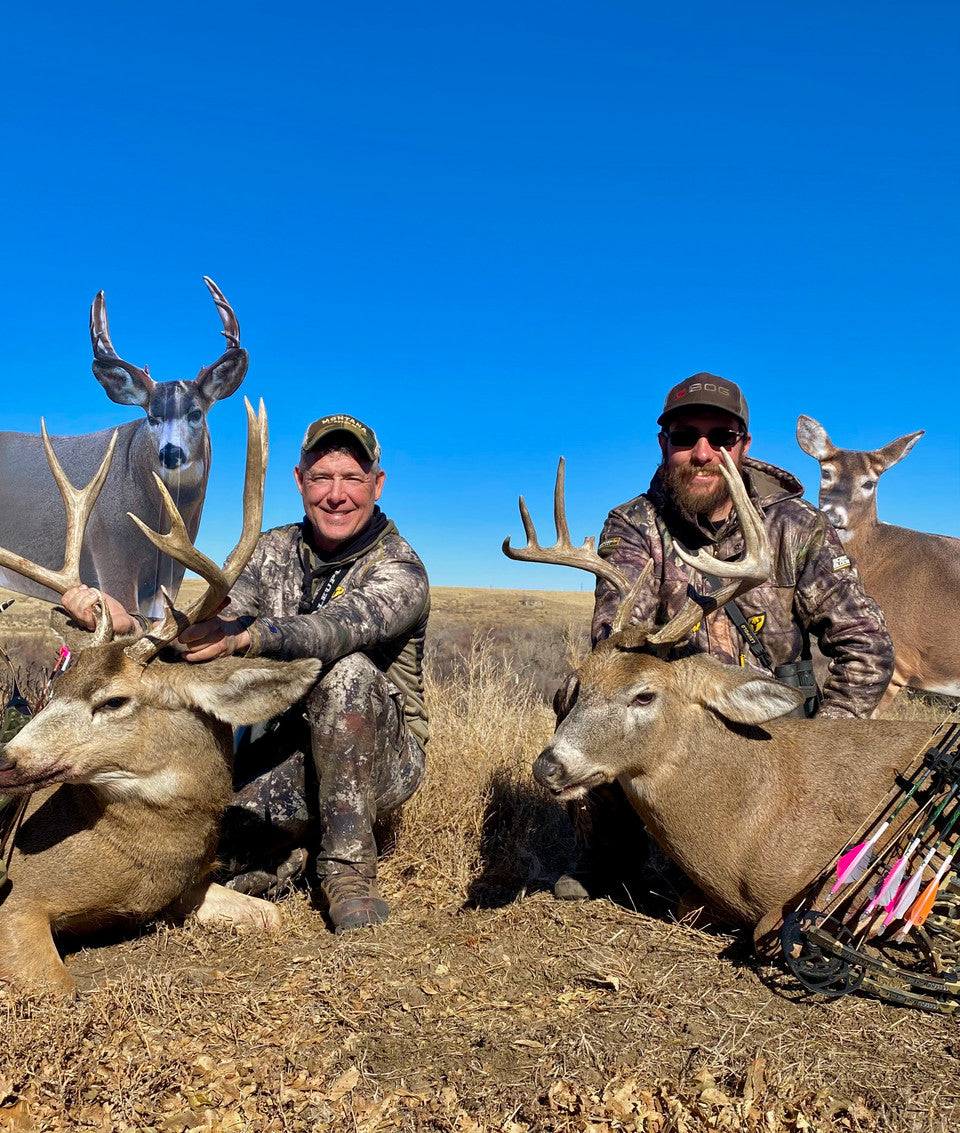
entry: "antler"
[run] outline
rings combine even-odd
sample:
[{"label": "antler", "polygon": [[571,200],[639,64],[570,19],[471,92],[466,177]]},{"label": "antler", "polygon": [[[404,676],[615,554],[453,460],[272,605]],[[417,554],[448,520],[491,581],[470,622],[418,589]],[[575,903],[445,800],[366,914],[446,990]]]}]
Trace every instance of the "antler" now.
[{"label": "antler", "polygon": [[[725,449],[721,451],[721,473],[727,482],[744,537],[744,557],[735,563],[719,560],[700,549],[694,555],[675,543],[675,550],[681,560],[703,573],[733,580],[714,594],[698,601],[689,597],[683,608],[671,621],[654,633],[645,635],[645,642],[655,645],[673,644],[687,634],[699,620],[728,601],[760,584],[769,576],[772,568],[772,552],[761,517],[751,502],[740,473]],[[521,549],[511,548],[509,536],[503,543],[503,552],[512,559],[569,566],[588,571],[612,584],[621,597],[611,626],[615,634],[626,627],[639,594],[647,584],[653,569],[653,562],[648,562],[634,584],[614,565],[596,553],[594,536],[588,537],[579,549],[571,544],[564,506],[564,484],[565,462],[561,456],[558,468],[554,498],[554,508],[557,542],[553,547],[542,549],[522,495],[519,506],[528,545]]]},{"label": "antler", "polygon": [[715,593],[699,601],[689,597],[680,612],[663,627],[645,639],[653,645],[671,644],[681,639],[705,616],[731,600],[762,583],[772,571],[772,553],[762,519],[750,500],[743,479],[728,452],[721,448],[721,473],[727,483],[744,538],[744,557],[735,563],[717,559],[701,548],[694,555],[674,543],[676,552],[683,562],[702,573],[732,580]]},{"label": "antler", "polygon": [[502,549],[504,554],[514,560],[569,566],[591,573],[613,585],[621,597],[614,620],[614,631],[621,629],[630,615],[637,595],[649,576],[645,572],[633,584],[619,568],[603,559],[595,550],[595,538],[589,535],[579,549],[572,545],[565,513],[564,497],[565,477],[565,461],[562,456],[559,461],[554,494],[554,518],[558,542],[552,547],[543,549],[538,542],[536,531],[523,497],[519,497],[519,508],[527,542],[526,548],[511,548],[509,535],[503,542]]},{"label": "antler", "polygon": [[240,349],[240,331],[238,321],[231,306],[215,283],[209,277],[203,276],[204,281],[214,300],[219,311],[224,328],[222,333],[227,340],[230,348]]},{"label": "antler", "polygon": [[81,583],[79,568],[85,526],[107,476],[117,441],[118,432],[114,431],[104,457],[98,470],[84,489],[77,489],[68,478],[55,454],[45,426],[45,421],[41,421],[43,446],[54,478],[62,496],[66,512],[66,532],[64,562],[60,571],[45,567],[8,550],[0,548],[0,564],[62,595],[68,589]]},{"label": "antler", "polygon": [[96,296],[91,306],[89,326],[94,356],[94,368],[96,373],[98,364],[102,367],[119,366],[134,378],[134,384],[142,386],[147,391],[153,390],[154,384],[149,373],[149,367],[140,368],[126,361],[120,357],[113,346],[110,336],[109,325],[105,300],[105,294],[102,289]]},{"label": "antler", "polygon": [[175,610],[169,596],[164,592],[166,608],[163,623],[124,651],[133,659],[145,663],[171,642],[188,626],[207,619],[217,613],[253,551],[261,531],[265,477],[268,451],[267,419],[262,398],[255,417],[250,401],[244,398],[247,415],[247,455],[243,503],[243,528],[238,542],[221,568],[194,547],[177,508],[160,476],[154,475],[172,528],[165,536],[152,530],[136,516],[129,515],[148,539],[163,552],[201,576],[207,583],[207,591],[182,612]]}]

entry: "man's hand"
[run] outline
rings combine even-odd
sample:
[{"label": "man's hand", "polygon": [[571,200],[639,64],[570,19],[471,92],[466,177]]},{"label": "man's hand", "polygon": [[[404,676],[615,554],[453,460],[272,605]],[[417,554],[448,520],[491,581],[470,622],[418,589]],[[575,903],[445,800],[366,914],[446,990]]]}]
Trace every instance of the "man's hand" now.
[{"label": "man's hand", "polygon": [[61,598],[61,604],[76,624],[91,630],[96,629],[96,613],[101,601],[105,602],[110,612],[115,634],[121,636],[135,632],[140,628],[138,624],[117,600],[103,592],[82,584],[65,591]]},{"label": "man's hand", "polygon": [[177,639],[184,646],[183,657],[189,662],[200,662],[244,652],[250,647],[250,637],[247,629],[236,620],[226,620],[215,617],[186,628]]}]

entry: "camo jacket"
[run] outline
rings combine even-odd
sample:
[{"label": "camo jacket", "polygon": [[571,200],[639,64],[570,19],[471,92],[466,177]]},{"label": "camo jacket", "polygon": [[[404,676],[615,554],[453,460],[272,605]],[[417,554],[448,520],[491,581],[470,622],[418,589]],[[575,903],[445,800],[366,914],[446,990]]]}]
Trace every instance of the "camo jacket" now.
[{"label": "camo jacket", "polygon": [[307,520],[274,528],[262,534],[251,557],[231,591],[228,615],[247,622],[252,644],[247,654],[286,660],[312,656],[329,663],[356,651],[364,652],[402,692],[407,726],[423,747],[428,739],[428,723],[423,694],[422,657],[430,600],[427,572],[415,552],[377,508],[372,522],[382,529],[376,537],[336,562],[320,558],[310,543]]},{"label": "camo jacket", "polygon": [[[770,580],[735,599],[776,666],[809,657],[809,638],[814,637],[830,663],[818,716],[867,717],[877,705],[893,672],[893,649],[881,610],[865,592],[858,573],[824,514],[802,498],[803,485],[787,471],[748,457],[743,460],[742,471],[751,499],[761,514],[775,560]],[[682,609],[690,586],[699,595],[710,595],[723,583],[684,564],[675,553],[674,539],[691,552],[703,547],[720,560],[741,558],[745,542],[734,512],[715,531],[688,521],[666,496],[659,469],[646,493],[612,510],[604,525],[598,552],[634,580],[651,558],[654,566],[650,587],[640,594],[629,623],[662,626]],[[671,648],[671,659],[704,651],[727,663],[750,666],[769,673],[747,646],[723,608],[702,619],[688,638]],[[593,643],[609,635],[620,596],[609,582],[598,581],[592,630]]]}]

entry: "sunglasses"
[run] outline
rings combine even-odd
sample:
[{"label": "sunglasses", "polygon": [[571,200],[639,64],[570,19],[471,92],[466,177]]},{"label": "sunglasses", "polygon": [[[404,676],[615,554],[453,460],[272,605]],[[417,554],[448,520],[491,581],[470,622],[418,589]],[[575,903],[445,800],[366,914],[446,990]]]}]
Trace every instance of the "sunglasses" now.
[{"label": "sunglasses", "polygon": [[684,450],[694,448],[699,440],[705,437],[710,447],[716,450],[721,448],[730,449],[742,440],[745,434],[741,431],[729,427],[717,426],[703,432],[694,426],[680,426],[663,433],[672,448]]}]

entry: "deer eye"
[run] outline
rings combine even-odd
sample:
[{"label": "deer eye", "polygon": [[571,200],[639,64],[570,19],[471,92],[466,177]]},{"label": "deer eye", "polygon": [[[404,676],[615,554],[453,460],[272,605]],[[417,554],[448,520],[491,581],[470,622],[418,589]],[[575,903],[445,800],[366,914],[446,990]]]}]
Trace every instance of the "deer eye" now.
[{"label": "deer eye", "polygon": [[94,706],[94,714],[103,710],[108,710],[113,711],[121,708],[129,702],[130,697],[116,696],[108,699]]},{"label": "deer eye", "polygon": [[147,418],[149,425],[154,427],[158,426],[162,423],[160,417],[155,415],[148,414]]},{"label": "deer eye", "polygon": [[187,416],[189,423],[195,424],[202,420],[203,414],[199,409],[194,409],[189,412]]},{"label": "deer eye", "polygon": [[868,492],[872,492],[876,486],[877,480],[864,480],[861,486],[864,491]]},{"label": "deer eye", "polygon": [[645,691],[636,695],[633,700],[633,704],[636,706],[643,707],[647,706],[655,700],[656,693]]}]

